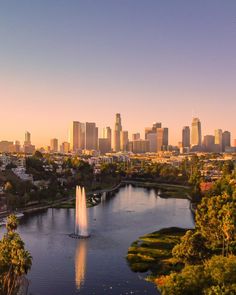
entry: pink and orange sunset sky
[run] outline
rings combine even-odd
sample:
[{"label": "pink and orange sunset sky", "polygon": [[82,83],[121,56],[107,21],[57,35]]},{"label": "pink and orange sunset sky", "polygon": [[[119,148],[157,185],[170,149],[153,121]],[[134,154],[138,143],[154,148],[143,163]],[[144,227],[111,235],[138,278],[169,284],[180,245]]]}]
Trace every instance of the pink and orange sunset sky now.
[{"label": "pink and orange sunset sky", "polygon": [[55,137],[62,141],[67,140],[68,128],[72,120],[96,122],[99,127],[114,126],[115,113],[121,112],[123,129],[131,132],[142,132],[155,121],[161,122],[170,129],[170,143],[175,144],[181,140],[181,130],[184,125],[190,125],[193,116],[199,117],[202,123],[203,134],[213,134],[215,129],[230,130],[234,139],[236,135],[236,1],[198,0],[161,1],[157,0],[113,0],[85,1],[75,0],[0,1],[0,97],[1,101],[0,114],[1,119],[0,130],[0,140],[23,140],[25,130],[31,131],[32,142],[38,146],[49,144],[49,139]]}]

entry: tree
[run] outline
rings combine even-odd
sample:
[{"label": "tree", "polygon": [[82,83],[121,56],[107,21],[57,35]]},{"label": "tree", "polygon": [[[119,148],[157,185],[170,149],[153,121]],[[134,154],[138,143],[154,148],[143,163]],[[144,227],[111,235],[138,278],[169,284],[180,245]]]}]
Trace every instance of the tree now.
[{"label": "tree", "polygon": [[7,218],[7,231],[0,242],[0,295],[16,295],[21,283],[22,276],[26,274],[31,267],[32,262],[32,258],[27,250],[25,250],[24,243],[20,237],[18,233],[14,232],[16,231],[18,222],[15,216],[12,215]]},{"label": "tree", "polygon": [[222,257],[224,256],[214,256],[209,260],[208,260],[201,265],[189,265],[185,266],[183,270],[179,273],[171,273],[170,275],[161,277],[156,280],[159,289],[162,291],[162,295],[194,295],[198,294],[211,295],[231,295],[235,294],[236,288],[236,256]]},{"label": "tree", "polygon": [[233,197],[225,193],[223,195],[210,197],[204,197],[201,202],[197,209],[196,214],[196,227],[199,232],[206,238],[208,246],[214,250],[218,247],[222,248],[222,253],[226,254],[232,242],[235,241],[236,229],[236,219],[235,215],[236,201]]},{"label": "tree", "polygon": [[209,251],[206,246],[205,243],[206,243],[206,239],[200,234],[202,233],[191,231],[193,230],[188,230],[182,238],[181,237],[181,242],[174,247],[172,251],[173,257],[177,258],[179,261],[188,264],[194,264],[199,263],[208,256]]}]

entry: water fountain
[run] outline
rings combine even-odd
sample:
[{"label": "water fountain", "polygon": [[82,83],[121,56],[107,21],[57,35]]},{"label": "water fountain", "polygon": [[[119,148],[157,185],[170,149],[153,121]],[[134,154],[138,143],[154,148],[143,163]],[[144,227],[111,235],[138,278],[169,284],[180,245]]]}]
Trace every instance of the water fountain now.
[{"label": "water fountain", "polygon": [[69,235],[74,238],[87,238],[91,235],[89,235],[88,226],[88,217],[86,205],[86,196],[84,186],[82,189],[80,186],[76,186],[76,194],[75,213],[75,231],[73,234]]}]

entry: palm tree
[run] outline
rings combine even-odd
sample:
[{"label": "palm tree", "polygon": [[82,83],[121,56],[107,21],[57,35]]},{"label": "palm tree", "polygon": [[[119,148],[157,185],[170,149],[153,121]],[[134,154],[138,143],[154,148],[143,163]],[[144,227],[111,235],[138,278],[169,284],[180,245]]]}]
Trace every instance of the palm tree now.
[{"label": "palm tree", "polygon": [[15,295],[20,287],[22,281],[22,277],[28,272],[31,267],[32,263],[32,258],[29,252],[25,250],[24,243],[18,233],[15,232],[17,228],[18,222],[16,216],[10,215],[7,220],[7,226],[6,224],[7,232],[0,242],[0,295]]}]

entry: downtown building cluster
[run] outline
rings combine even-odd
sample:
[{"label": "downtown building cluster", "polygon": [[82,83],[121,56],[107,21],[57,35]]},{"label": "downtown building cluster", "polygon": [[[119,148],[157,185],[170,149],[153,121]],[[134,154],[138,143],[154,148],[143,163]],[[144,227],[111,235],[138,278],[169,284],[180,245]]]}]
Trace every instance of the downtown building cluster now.
[{"label": "downtown building cluster", "polygon": [[73,121],[69,133],[69,142],[62,144],[61,151],[64,152],[69,150],[76,153],[84,152],[89,154],[94,151],[98,151],[102,154],[113,152],[151,153],[156,153],[168,151],[177,151],[181,153],[198,152],[215,152],[219,153],[224,152],[236,152],[236,140],[235,143],[235,147],[231,147],[231,135],[229,131],[223,131],[220,129],[215,130],[214,135],[206,135],[202,137],[201,121],[197,118],[193,118],[191,128],[188,126],[184,126],[182,132],[182,141],[176,146],[169,145],[169,130],[167,127],[163,127],[161,122],[155,123],[150,127],[145,128],[144,139],[141,139],[140,133],[135,133],[130,136],[128,131],[123,129],[122,122],[120,114],[116,114],[115,118],[114,131],[109,127],[104,127],[102,134],[102,138],[98,138],[98,128],[95,123],[84,123]]},{"label": "downtown building cluster", "polygon": [[236,151],[235,146],[236,148],[236,140],[233,148],[231,145],[231,133],[228,131],[224,131],[221,129],[217,129],[214,131],[214,135],[208,135],[202,136],[202,130],[201,123],[199,118],[193,118],[191,129],[190,133],[190,127],[188,126],[183,127],[182,134],[182,142],[179,143],[179,148],[182,153],[195,152],[213,152],[218,153],[227,152],[231,153]]},{"label": "downtown building cluster", "polygon": [[[116,113],[114,127],[113,131],[110,127],[103,128],[101,137],[99,137],[99,130],[95,122],[85,122],[73,121],[70,126],[69,131],[68,141],[62,142],[60,146],[57,138],[52,138],[49,145],[40,149],[43,152],[58,153],[69,154],[67,153],[94,155],[110,153],[111,152],[129,152],[137,154],[147,153],[172,152],[188,153],[193,152],[214,152],[218,153],[225,152],[236,152],[236,139],[232,148],[231,144],[231,135],[229,131],[223,131],[220,129],[216,129],[213,135],[208,135],[202,136],[202,129],[200,120],[197,118],[193,118],[191,126],[184,126],[182,130],[182,141],[176,146],[169,145],[169,128],[163,127],[161,122],[153,123],[151,127],[144,128],[144,137],[142,140],[140,133],[135,133],[130,136],[128,131],[123,129],[121,115]],[[31,154],[35,151],[35,147],[31,142],[31,134],[27,131],[25,134],[25,139],[22,147],[19,141],[14,142],[6,141],[0,141],[0,152],[11,153],[16,153],[23,152],[27,154]]]}]

